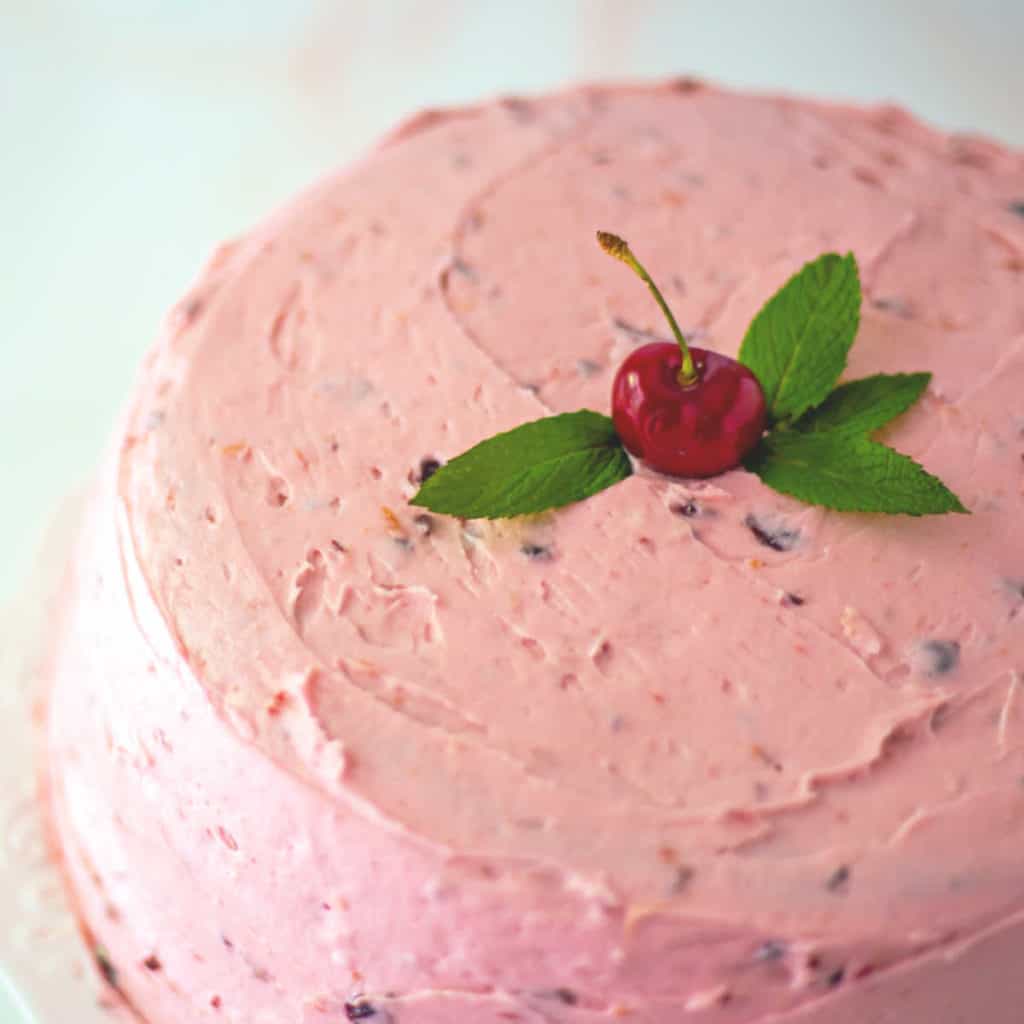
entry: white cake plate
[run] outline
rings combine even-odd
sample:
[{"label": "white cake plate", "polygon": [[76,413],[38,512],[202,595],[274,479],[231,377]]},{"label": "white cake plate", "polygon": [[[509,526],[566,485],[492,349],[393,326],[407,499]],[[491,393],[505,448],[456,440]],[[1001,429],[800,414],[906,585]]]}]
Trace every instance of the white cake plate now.
[{"label": "white cake plate", "polygon": [[0,1024],[113,1024],[120,1019],[111,1013],[65,899],[61,878],[48,857],[43,821],[36,797],[36,739],[31,710],[38,693],[36,666],[48,601],[66,554],[73,512],[69,508],[49,534],[59,542],[48,546],[33,584],[15,607],[0,608]]}]

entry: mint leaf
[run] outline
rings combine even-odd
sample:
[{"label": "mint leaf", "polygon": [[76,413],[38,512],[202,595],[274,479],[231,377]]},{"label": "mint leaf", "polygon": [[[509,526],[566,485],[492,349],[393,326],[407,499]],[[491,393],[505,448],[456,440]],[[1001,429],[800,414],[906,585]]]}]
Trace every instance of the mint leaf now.
[{"label": "mint leaf", "polygon": [[859,436],[867,435],[880,428],[910,408],[923,394],[932,378],[930,373],[877,375],[852,381],[839,386],[816,408],[808,412],[794,425],[796,429],[806,433],[827,431]]},{"label": "mint leaf", "polygon": [[859,323],[861,292],[857,264],[852,252],[844,256],[828,253],[805,265],[766,303],[750,325],[740,349],[739,358],[757,377],[763,389],[770,423],[794,419],[824,400],[845,368],[848,351],[854,340]]},{"label": "mint leaf", "polygon": [[958,498],[938,479],[908,457],[888,447],[863,437],[853,437],[841,432],[803,433],[784,431],[768,435],[745,460],[745,467],[759,476],[767,486],[805,502],[840,511],[919,515],[967,511]]},{"label": "mint leaf", "polygon": [[630,476],[633,468],[610,419],[589,409],[536,420],[485,440],[438,469],[422,486],[410,503],[440,513],[465,518],[504,518],[541,512],[585,499]]}]

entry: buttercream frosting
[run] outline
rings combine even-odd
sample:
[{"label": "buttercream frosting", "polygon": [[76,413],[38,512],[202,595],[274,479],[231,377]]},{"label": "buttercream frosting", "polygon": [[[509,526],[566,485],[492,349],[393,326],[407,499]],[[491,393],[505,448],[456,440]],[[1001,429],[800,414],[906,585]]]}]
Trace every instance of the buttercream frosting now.
[{"label": "buttercream frosting", "polygon": [[[152,349],[81,529],[53,662],[48,741],[52,804],[67,870],[86,926],[116,968],[118,989],[150,1024],[195,1021],[405,1024],[702,1020],[732,1024],[1016,1023],[1024,991],[1016,960],[1024,935],[1024,405],[1024,157],[985,140],[940,134],[893,107],[861,109],[723,92],[686,82],[593,89],[424,114],[402,125],[362,162],[317,184],[245,237],[218,249]],[[462,522],[409,507],[423,472],[496,432],[556,411],[608,408],[611,377],[628,351],[665,333],[656,306],[592,241],[598,226],[628,236],[698,344],[733,356],[756,309],[801,263],[829,249],[857,254],[866,301],[848,375],[931,370],[927,396],[882,436],[947,481],[973,514],[920,519],[833,514],[780,496],[740,469],[698,485],[645,473],[558,513],[509,523]]]}]

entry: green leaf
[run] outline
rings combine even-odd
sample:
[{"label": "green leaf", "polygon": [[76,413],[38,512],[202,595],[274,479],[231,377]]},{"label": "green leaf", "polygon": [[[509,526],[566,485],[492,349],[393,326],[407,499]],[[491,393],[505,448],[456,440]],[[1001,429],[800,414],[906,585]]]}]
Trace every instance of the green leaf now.
[{"label": "green leaf", "polygon": [[845,368],[848,351],[854,340],[859,324],[861,293],[857,264],[852,252],[844,256],[828,253],[805,265],[766,303],[750,325],[740,349],[739,358],[757,377],[764,391],[770,423],[797,418],[824,400]]},{"label": "green leaf", "polygon": [[745,467],[759,476],[767,486],[805,502],[840,511],[919,515],[968,511],[959,500],[937,477],[930,474],[910,458],[883,445],[863,437],[852,437],[842,432],[804,433],[786,431],[768,435],[745,460]]},{"label": "green leaf", "polygon": [[444,465],[425,482],[410,503],[440,513],[465,518],[503,518],[542,512],[585,499],[630,476],[633,468],[610,419],[589,409],[536,420],[487,439]]},{"label": "green leaf", "polygon": [[930,373],[877,375],[849,382],[839,386],[816,408],[808,412],[794,425],[796,429],[806,433],[827,431],[859,436],[867,435],[885,425],[911,407],[923,394],[932,378]]}]

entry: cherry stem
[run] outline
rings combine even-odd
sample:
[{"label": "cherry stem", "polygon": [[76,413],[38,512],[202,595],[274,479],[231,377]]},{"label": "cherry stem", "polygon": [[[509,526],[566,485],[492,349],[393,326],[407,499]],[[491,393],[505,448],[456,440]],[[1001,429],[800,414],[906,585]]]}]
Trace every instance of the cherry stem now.
[{"label": "cherry stem", "polygon": [[626,241],[616,235],[602,231],[597,231],[597,239],[601,247],[605,252],[629,266],[647,285],[669,323],[682,355],[682,361],[677,377],[678,383],[686,389],[698,383],[699,375],[687,343],[679,326],[662,294],[647,271],[634,255]]}]

